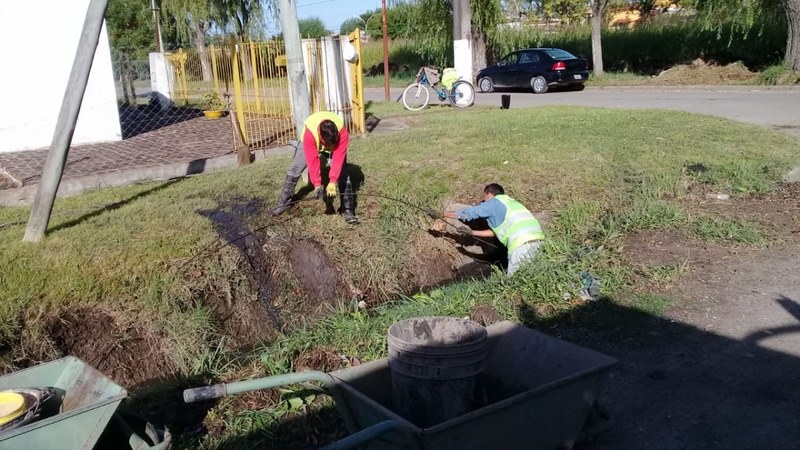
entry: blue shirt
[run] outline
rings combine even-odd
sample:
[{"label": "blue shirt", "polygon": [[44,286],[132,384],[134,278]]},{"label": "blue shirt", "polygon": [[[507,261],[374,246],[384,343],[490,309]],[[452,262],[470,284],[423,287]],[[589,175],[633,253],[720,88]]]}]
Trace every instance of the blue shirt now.
[{"label": "blue shirt", "polygon": [[491,228],[495,228],[502,224],[505,218],[507,210],[506,206],[496,198],[492,198],[477,205],[459,210],[456,213],[457,218],[462,221],[471,221],[479,218],[483,218],[487,220],[488,224]]}]

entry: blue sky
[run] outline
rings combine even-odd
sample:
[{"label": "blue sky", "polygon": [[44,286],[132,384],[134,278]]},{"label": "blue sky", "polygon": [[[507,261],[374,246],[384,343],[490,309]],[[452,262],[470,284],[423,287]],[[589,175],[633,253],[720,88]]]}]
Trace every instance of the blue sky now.
[{"label": "blue sky", "polygon": [[297,0],[297,12],[299,18],[318,17],[325,23],[327,28],[332,31],[338,32],[342,22],[349,18],[369,10],[380,8],[381,0]]}]

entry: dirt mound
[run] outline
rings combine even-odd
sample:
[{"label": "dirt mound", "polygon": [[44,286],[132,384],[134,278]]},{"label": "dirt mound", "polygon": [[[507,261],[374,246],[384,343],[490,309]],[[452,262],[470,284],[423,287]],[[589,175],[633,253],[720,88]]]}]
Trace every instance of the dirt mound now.
[{"label": "dirt mound", "polygon": [[705,62],[701,60],[697,60],[691,64],[674,66],[658,74],[655,78],[658,82],[668,84],[681,84],[685,85],[700,84],[714,84],[737,83],[756,80],[758,74],[749,70],[743,63],[737,62],[723,66],[718,65],[712,62]]},{"label": "dirt mound", "polygon": [[361,364],[361,360],[355,357],[345,355],[333,348],[324,346],[313,348],[304,352],[293,359],[293,367],[294,371],[314,370],[326,372],[334,371],[342,368],[359,365]]},{"label": "dirt mound", "polygon": [[319,303],[327,303],[334,307],[340,301],[340,297],[347,291],[341,281],[337,270],[319,244],[311,239],[304,239],[291,243],[288,254],[293,267],[293,272],[306,292]]},{"label": "dirt mound", "polygon": [[165,377],[174,371],[174,364],[163,351],[164,346],[160,338],[141,327],[133,326],[122,326],[109,314],[98,309],[86,307],[67,311],[51,318],[46,323],[45,328],[57,350],[63,354],[77,356],[124,387],[131,387],[153,379]]}]

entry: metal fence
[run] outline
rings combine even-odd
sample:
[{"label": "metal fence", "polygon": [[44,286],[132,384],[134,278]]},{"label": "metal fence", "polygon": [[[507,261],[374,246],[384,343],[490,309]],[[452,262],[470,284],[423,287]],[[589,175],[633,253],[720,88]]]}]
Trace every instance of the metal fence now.
[{"label": "metal fence", "polygon": [[[226,146],[225,152],[238,151],[244,164],[251,151],[284,145],[296,136],[292,114],[291,94],[288,81],[284,43],[280,41],[254,42],[237,42],[232,39],[222,45],[212,45],[199,51],[195,49],[181,49],[165,54],[162,59],[130,60],[124,56],[113,62],[123,141],[154,132],[166,139],[193,139],[186,131],[205,136],[203,146]],[[304,41],[304,53],[312,102],[312,111],[328,110],[342,114],[351,133],[360,133],[365,131],[362,71],[360,59],[360,41],[357,30],[352,35]],[[359,57],[353,65],[343,60],[344,43],[352,43]],[[204,118],[204,110],[220,109],[228,117],[212,121]],[[167,78],[168,89],[158,87],[155,78]],[[226,136],[220,136],[223,123],[227,130]],[[167,75],[158,75],[160,69]]]}]

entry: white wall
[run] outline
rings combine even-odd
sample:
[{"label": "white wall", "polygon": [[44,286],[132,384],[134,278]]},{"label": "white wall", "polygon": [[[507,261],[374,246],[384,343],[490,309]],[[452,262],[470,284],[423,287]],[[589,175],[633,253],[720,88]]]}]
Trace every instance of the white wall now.
[{"label": "white wall", "polygon": [[[23,1],[0,0],[0,153],[46,147],[50,144],[75,55],[89,0],[55,0]],[[100,39],[72,143],[74,144],[121,140],[121,134],[108,39],[104,26]]]}]

